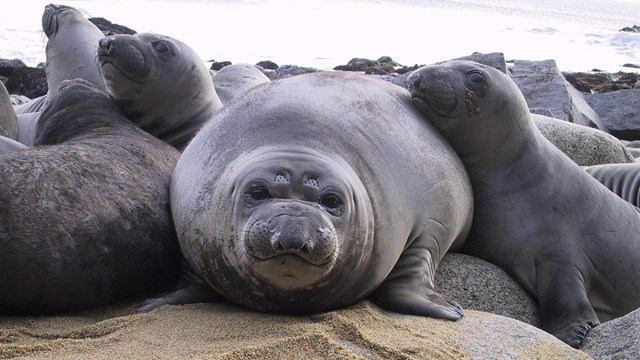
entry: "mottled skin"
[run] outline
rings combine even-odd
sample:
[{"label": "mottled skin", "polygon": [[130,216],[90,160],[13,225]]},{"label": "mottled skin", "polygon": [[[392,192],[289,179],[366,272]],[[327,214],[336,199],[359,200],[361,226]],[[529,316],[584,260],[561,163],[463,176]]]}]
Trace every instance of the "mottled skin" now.
[{"label": "mottled skin", "polygon": [[116,35],[105,37],[99,41],[98,58],[109,94],[129,119],[144,130],[181,150],[222,105],[215,91],[209,71],[198,55],[186,44],[176,39],[154,33],[140,33],[133,35]]},{"label": "mottled skin", "polygon": [[175,286],[178,269],[178,248],[169,208],[169,184],[172,171],[179,155],[178,151],[131,124],[107,96],[87,82],[76,80],[62,83],[57,94],[44,109],[36,131],[35,148],[0,154],[0,293],[0,313],[49,313],[87,308],[122,300],[149,296]]},{"label": "mottled skin", "polygon": [[617,195],[626,201],[637,207],[640,206],[640,163],[635,163],[615,164],[606,164],[584,167],[587,173],[591,175]]},{"label": "mottled skin", "polygon": [[589,175],[543,137],[534,124],[523,96],[509,77],[492,68],[471,62],[453,61],[437,66],[428,66],[417,70],[408,77],[407,83],[416,104],[426,117],[449,141],[460,157],[471,179],[475,204],[473,225],[463,251],[498,265],[516,279],[538,302],[542,328],[574,347],[578,347],[588,331],[599,322],[621,316],[640,306],[640,216],[636,208],[622,200]]},{"label": "mottled skin", "polygon": [[[229,301],[263,311],[302,313],[328,310],[348,305],[368,296],[378,304],[393,311],[449,319],[459,319],[463,309],[435,291],[432,279],[439,262],[450,247],[459,247],[466,237],[472,213],[472,198],[467,176],[453,150],[416,110],[406,90],[384,81],[357,74],[327,72],[297,76],[258,86],[224,108],[208,123],[183,152],[172,178],[171,204],[181,249],[189,265],[217,293]],[[145,310],[164,303],[189,301],[189,291],[182,288],[175,293],[147,304]]]}]

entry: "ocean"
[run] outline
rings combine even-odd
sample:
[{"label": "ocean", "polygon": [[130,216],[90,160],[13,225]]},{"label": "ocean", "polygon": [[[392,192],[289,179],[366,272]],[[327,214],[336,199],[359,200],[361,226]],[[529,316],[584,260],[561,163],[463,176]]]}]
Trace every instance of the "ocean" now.
[{"label": "ocean", "polygon": [[[234,63],[255,63],[262,60],[271,60],[281,65],[290,64],[327,69],[346,63],[353,57],[376,59],[382,56],[391,56],[395,61],[405,65],[426,64],[480,52],[503,52],[507,59],[534,60],[555,59],[562,71],[588,71],[596,68],[607,71],[634,70],[620,67],[627,63],[640,65],[640,33],[619,32],[621,28],[640,24],[640,0],[353,0],[307,0],[200,0],[182,1],[108,0],[104,1],[78,0],[59,2],[82,10],[87,16],[102,17],[140,32],[154,32],[178,38],[193,47],[203,60],[230,61]],[[23,0],[0,13],[0,58],[19,58],[32,67],[44,61],[45,37],[41,29],[40,20],[45,5],[51,1]]]}]

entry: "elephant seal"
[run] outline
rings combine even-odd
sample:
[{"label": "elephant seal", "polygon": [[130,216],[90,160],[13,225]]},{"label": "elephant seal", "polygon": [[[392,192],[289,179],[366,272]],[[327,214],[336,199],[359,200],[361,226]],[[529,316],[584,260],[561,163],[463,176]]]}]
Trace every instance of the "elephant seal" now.
[{"label": "elephant seal", "polygon": [[17,121],[17,117],[15,111],[11,102],[10,96],[4,84],[0,81],[0,136],[3,136],[13,140],[17,139],[18,127]]},{"label": "elephant seal", "polygon": [[14,140],[4,136],[0,136],[0,153],[18,150],[26,149],[29,148],[25,145]]},{"label": "elephant seal", "polygon": [[640,215],[635,208],[609,191],[548,141],[535,126],[524,98],[513,81],[506,75],[490,67],[467,61],[451,61],[438,66],[428,66],[415,70],[407,79],[407,85],[417,106],[425,116],[447,139],[460,157],[471,179],[475,209],[472,229],[462,251],[500,266],[537,299],[542,328],[572,346],[578,347],[588,331],[599,322],[621,316],[640,306]]},{"label": "elephant seal", "polygon": [[107,96],[88,82],[79,79],[62,82],[57,93],[44,109],[37,127],[34,148],[0,154],[0,286],[0,313],[51,313],[86,308],[123,300],[150,296],[175,286],[178,270],[179,250],[168,203],[170,178],[179,154],[177,150],[139,129],[127,119]]},{"label": "elephant seal", "polygon": [[217,94],[223,104],[226,105],[230,101],[244,93],[248,90],[258,85],[271,81],[258,67],[248,64],[232,64],[224,67],[212,76],[212,80]]},{"label": "elephant seal", "polygon": [[[346,306],[368,296],[379,305],[397,312],[457,320],[463,314],[459,305],[436,292],[433,285],[435,270],[448,249],[459,247],[466,237],[473,211],[473,201],[469,181],[460,161],[448,144],[424,119],[414,106],[406,90],[385,81],[358,74],[323,72],[292,77],[258,86],[223,108],[196,136],[183,152],[172,177],[171,207],[182,252],[190,267],[218,294],[229,301],[261,311],[288,313],[309,313]],[[180,302],[171,298],[156,300],[155,304]]]},{"label": "elephant seal", "polygon": [[605,186],[614,193],[626,201],[637,207],[640,207],[640,163],[635,163],[613,164],[604,164],[584,167],[585,171]]},{"label": "elephant seal", "polygon": [[212,115],[222,107],[213,85],[210,73],[205,64],[188,45],[176,39],[154,33],[140,33],[133,35],[122,34],[105,37],[99,41],[98,57],[102,70],[102,74],[110,96],[123,111],[127,117],[143,129],[179,149],[183,149],[189,141]]}]

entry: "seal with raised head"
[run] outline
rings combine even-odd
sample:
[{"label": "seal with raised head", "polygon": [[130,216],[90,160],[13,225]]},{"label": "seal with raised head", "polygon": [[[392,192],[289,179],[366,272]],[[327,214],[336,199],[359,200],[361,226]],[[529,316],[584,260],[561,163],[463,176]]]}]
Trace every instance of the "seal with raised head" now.
[{"label": "seal with raised head", "polygon": [[[463,312],[459,305],[436,292],[433,285],[435,270],[448,249],[460,246],[466,237],[473,211],[471,188],[465,171],[455,153],[437,131],[431,127],[413,105],[406,90],[385,81],[357,74],[322,72],[283,79],[256,87],[220,111],[196,136],[181,155],[172,179],[171,206],[182,252],[189,265],[218,294],[232,302],[262,311],[292,313],[305,313],[328,310],[348,305],[368,296],[378,304],[392,311],[457,320]],[[156,300],[155,304],[182,301],[172,297]]]},{"label": "seal with raised head", "polygon": [[588,331],[599,322],[621,316],[640,306],[640,215],[635,208],[609,191],[548,141],[535,126],[524,98],[513,81],[506,75],[490,67],[467,61],[451,61],[441,65],[427,66],[416,70],[407,78],[407,84],[417,106],[425,116],[448,140],[460,157],[471,179],[475,209],[472,229],[462,251],[498,265],[516,279],[538,301],[541,327],[572,346],[579,346]]},{"label": "seal with raised head", "polygon": [[140,33],[133,35],[122,34],[105,37],[99,41],[98,57],[109,94],[131,121],[151,134],[163,140],[179,149],[183,149],[189,141],[222,105],[216,93],[209,71],[204,63],[191,47],[183,42],[166,36],[150,33]]},{"label": "seal with raised head", "polygon": [[179,154],[174,148],[139,129],[126,118],[108,96],[89,83],[78,79],[61,83],[58,92],[44,109],[37,129],[34,149],[0,153],[0,313],[48,313],[80,309],[133,298],[146,297],[174,287],[177,279],[179,251],[168,202],[170,178]]}]

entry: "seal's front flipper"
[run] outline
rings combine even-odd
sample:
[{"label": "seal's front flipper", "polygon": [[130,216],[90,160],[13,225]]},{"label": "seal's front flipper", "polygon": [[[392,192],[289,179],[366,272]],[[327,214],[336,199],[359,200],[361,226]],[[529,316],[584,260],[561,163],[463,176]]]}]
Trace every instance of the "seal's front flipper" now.
[{"label": "seal's front flipper", "polygon": [[557,259],[549,259],[537,265],[538,283],[538,292],[539,312],[542,328],[574,348],[579,348],[586,335],[591,329],[599,324],[597,316],[588,298],[583,279],[577,268]]},{"label": "seal's front flipper", "polygon": [[433,279],[437,265],[426,243],[419,241],[414,241],[414,243],[404,251],[393,269],[382,284],[374,291],[370,298],[373,302],[386,309],[402,313],[452,320],[459,320],[463,315],[463,311],[460,305],[435,291],[433,284]]},{"label": "seal's front flipper", "polygon": [[175,305],[180,304],[187,304],[203,302],[217,302],[222,299],[215,291],[208,286],[198,277],[190,266],[182,258],[180,270],[181,270],[179,282],[175,289],[159,297],[145,300],[137,310],[141,312],[146,312],[163,305],[171,304]]}]

